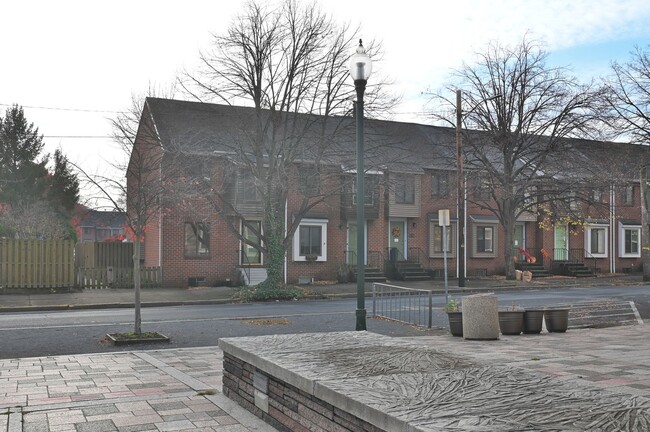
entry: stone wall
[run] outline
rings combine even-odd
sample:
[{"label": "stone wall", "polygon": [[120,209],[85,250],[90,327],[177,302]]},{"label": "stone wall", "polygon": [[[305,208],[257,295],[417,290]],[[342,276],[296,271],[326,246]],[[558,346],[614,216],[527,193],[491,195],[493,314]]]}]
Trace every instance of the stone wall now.
[{"label": "stone wall", "polygon": [[319,399],[291,385],[264,374],[253,366],[226,353],[224,353],[223,393],[243,407],[281,431],[296,432],[386,432]]}]

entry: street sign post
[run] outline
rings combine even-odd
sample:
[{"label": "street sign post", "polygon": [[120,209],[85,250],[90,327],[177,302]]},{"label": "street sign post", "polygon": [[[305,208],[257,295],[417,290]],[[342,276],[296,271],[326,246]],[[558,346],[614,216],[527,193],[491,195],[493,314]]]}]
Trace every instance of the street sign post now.
[{"label": "street sign post", "polygon": [[439,227],[440,225],[442,228],[442,248],[443,252],[444,272],[445,299],[445,304],[449,302],[448,295],[448,274],[447,251],[447,227],[450,226],[450,213],[449,209],[438,210]]}]

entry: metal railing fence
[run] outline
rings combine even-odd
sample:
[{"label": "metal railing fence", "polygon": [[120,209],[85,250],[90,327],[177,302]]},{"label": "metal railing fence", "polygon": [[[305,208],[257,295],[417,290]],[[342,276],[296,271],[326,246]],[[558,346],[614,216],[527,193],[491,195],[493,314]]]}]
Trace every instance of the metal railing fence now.
[{"label": "metal railing fence", "polygon": [[372,316],[423,327],[431,328],[432,324],[433,290],[414,289],[381,283],[373,283],[372,288],[373,293],[372,302]]}]

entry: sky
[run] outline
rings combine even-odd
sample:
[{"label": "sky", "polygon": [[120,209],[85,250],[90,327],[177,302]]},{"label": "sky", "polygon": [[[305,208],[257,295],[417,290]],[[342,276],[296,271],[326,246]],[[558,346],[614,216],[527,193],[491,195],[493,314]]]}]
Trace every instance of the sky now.
[{"label": "sky", "polygon": [[[186,0],[182,1],[152,0],[114,0],[110,2],[59,0],[3,0],[0,11],[0,117],[11,104],[23,105],[27,117],[45,137],[45,151],[52,153],[58,147],[73,162],[88,172],[119,176],[107,166],[121,156],[109,138],[111,131],[109,119],[129,107],[132,94],[143,94],[150,85],[167,87],[181,71],[195,67],[201,50],[209,48],[212,35],[224,32],[235,16],[243,10],[246,0]],[[608,74],[612,61],[626,62],[635,46],[650,46],[650,0],[456,0],[449,2],[437,0],[364,1],[323,0],[318,4],[337,21],[360,26],[362,38],[382,40],[385,54],[382,61],[373,65],[373,69],[394,79],[392,91],[402,96],[402,104],[396,109],[394,120],[430,123],[424,111],[428,93],[439,90],[448,82],[451,71],[464,63],[471,64],[490,41],[513,46],[526,35],[545,44],[549,66],[567,66],[580,80],[587,81]]]}]

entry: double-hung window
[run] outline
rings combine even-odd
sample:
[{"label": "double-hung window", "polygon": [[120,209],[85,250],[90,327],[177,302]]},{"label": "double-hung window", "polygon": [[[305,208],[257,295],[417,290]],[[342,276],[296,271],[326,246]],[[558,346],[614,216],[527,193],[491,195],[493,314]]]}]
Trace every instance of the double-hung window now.
[{"label": "double-hung window", "polygon": [[598,258],[604,258],[608,256],[607,252],[608,246],[608,230],[607,226],[588,226],[586,230],[585,244],[586,242],[587,257],[591,256]]},{"label": "double-hung window", "polygon": [[624,258],[636,258],[641,257],[641,226],[637,225],[624,225],[620,224],[619,237],[620,241],[619,248],[619,255]]},{"label": "double-hung window", "polygon": [[[444,252],[443,247],[445,243],[443,240],[443,227],[439,225],[438,220],[430,220],[430,233],[429,256],[433,258],[439,258],[444,256]],[[456,222],[452,222],[450,226],[444,227],[446,229],[446,252],[448,257],[454,257],[456,254],[456,250],[455,246],[456,242],[456,235],[457,229]]]},{"label": "double-hung window", "polygon": [[473,247],[472,250],[473,256],[478,258],[485,257],[491,258],[496,256],[497,244],[497,224],[475,223],[472,227]]},{"label": "double-hung window", "polygon": [[445,172],[433,172],[432,175],[431,190],[433,198],[445,198],[449,196],[450,190],[449,177],[449,173]]},{"label": "double-hung window", "polygon": [[320,262],[327,261],[327,219],[303,219],[295,232],[293,240],[293,257],[294,261],[316,261]]},{"label": "double-hung window", "polygon": [[400,174],[395,175],[395,204],[415,204],[415,175]]}]

